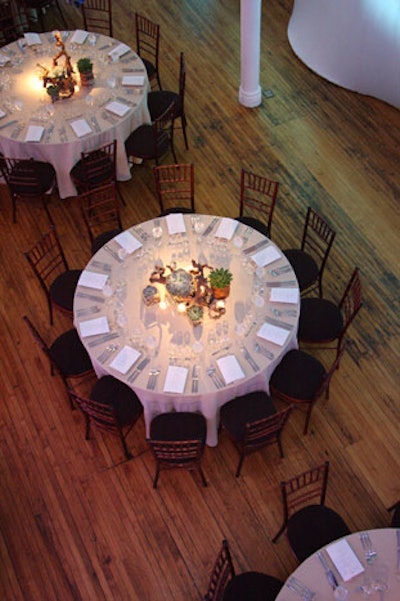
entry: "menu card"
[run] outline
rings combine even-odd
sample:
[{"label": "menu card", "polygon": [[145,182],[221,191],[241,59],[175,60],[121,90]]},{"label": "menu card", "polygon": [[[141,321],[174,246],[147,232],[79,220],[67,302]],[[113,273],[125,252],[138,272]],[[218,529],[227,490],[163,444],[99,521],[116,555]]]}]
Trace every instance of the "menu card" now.
[{"label": "menu card", "polygon": [[37,125],[29,125],[27,131],[25,139],[26,142],[40,142],[41,139],[43,135],[44,129],[44,127]]},{"label": "menu card", "polygon": [[143,86],[145,82],[145,80],[144,76],[140,75],[124,75],[122,79],[122,85],[125,86]]},{"label": "menu card", "polygon": [[108,275],[94,272],[88,270],[84,270],[81,275],[79,279],[78,285],[100,290],[104,288],[108,278]]},{"label": "menu card", "polygon": [[272,302],[276,302],[296,304],[299,302],[299,288],[281,288],[277,287],[271,289],[270,300]]},{"label": "menu card", "polygon": [[170,213],[165,218],[167,222],[167,227],[169,235],[173,235],[177,233],[181,233],[186,232],[185,222],[182,213]]},{"label": "menu card", "polygon": [[120,102],[116,101],[111,101],[113,102],[108,103],[105,107],[107,110],[119,116],[123,116],[124,115],[129,111],[131,107]]},{"label": "menu card", "polygon": [[256,253],[250,256],[252,259],[259,267],[263,267],[282,257],[280,253],[275,246],[269,245],[269,246],[260,250]]},{"label": "menu card", "polygon": [[229,240],[232,238],[239,224],[236,220],[228,218],[222,218],[216,232],[215,233],[215,237],[223,238]]},{"label": "menu card", "polygon": [[163,388],[164,392],[183,393],[185,388],[188,371],[187,367],[178,366],[174,366],[170,365],[168,368]]},{"label": "menu card", "polygon": [[350,546],[346,539],[340,539],[326,547],[326,550],[344,582],[346,582],[364,571],[364,567]]},{"label": "menu card", "polygon": [[257,336],[276,344],[281,346],[285,343],[290,332],[286,329],[268,323],[264,323],[258,331]]},{"label": "menu card", "polygon": [[70,41],[70,43],[80,44],[84,43],[88,35],[87,31],[77,29],[74,33]]},{"label": "menu card", "polygon": [[42,43],[40,35],[37,33],[27,32],[29,33],[24,33],[24,39],[25,39],[28,46],[30,46]]},{"label": "menu card", "polygon": [[136,361],[140,357],[141,353],[137,350],[132,347],[125,345],[109,365],[124,375]]},{"label": "menu card", "polygon": [[133,234],[128,231],[124,231],[116,236],[114,239],[128,254],[132,254],[136,250],[142,246],[142,244]]},{"label": "menu card", "polygon": [[71,126],[74,132],[78,137],[82,137],[92,132],[91,128],[85,119],[82,118],[77,120],[70,123]]},{"label": "menu card", "polygon": [[228,355],[221,358],[216,361],[216,362],[221,373],[227,385],[237,380],[246,377],[237,359],[234,355]]},{"label": "menu card", "polygon": [[100,317],[84,321],[79,323],[80,332],[82,337],[92,336],[94,335],[106,333],[110,331],[107,316]]}]

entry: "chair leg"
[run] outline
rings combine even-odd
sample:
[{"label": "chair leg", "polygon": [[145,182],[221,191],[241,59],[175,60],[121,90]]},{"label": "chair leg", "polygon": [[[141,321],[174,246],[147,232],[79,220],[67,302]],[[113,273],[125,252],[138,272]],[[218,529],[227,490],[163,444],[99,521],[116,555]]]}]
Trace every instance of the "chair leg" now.
[{"label": "chair leg", "polygon": [[306,415],[305,423],[304,427],[303,434],[306,435],[308,431],[308,428],[310,420],[313,403],[309,403]]},{"label": "chair leg", "polygon": [[188,140],[187,137],[186,126],[187,124],[185,115],[182,115],[181,120],[184,139],[186,150],[189,150]]},{"label": "chair leg", "polygon": [[207,487],[207,482],[206,480],[202,469],[200,465],[198,468],[198,472],[199,471],[202,481],[204,487]]},{"label": "chair leg", "polygon": [[157,487],[160,471],[159,465],[157,464],[155,477],[153,483],[153,489],[157,489]]},{"label": "chair leg", "polygon": [[65,28],[65,30],[67,30],[69,29],[64,15],[59,4],[58,0],[56,0],[55,4]]},{"label": "chair leg", "polygon": [[238,465],[236,472],[235,477],[239,477],[241,472],[242,464],[243,466],[244,457],[244,453],[240,453],[240,457]]},{"label": "chair leg", "polygon": [[276,543],[278,539],[281,535],[285,529],[286,527],[286,523],[284,523],[279,530],[276,535],[272,538],[272,542],[275,543]]},{"label": "chair leg", "polygon": [[129,451],[126,444],[125,438],[121,432],[120,434],[120,438],[121,442],[124,452],[126,459],[128,460],[132,459],[133,456]]}]

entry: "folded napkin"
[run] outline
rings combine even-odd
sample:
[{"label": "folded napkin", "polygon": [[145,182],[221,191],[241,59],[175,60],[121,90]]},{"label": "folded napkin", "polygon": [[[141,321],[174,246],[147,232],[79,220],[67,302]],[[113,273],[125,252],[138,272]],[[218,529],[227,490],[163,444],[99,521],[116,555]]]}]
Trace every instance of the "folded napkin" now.
[{"label": "folded napkin", "polygon": [[251,256],[252,260],[260,267],[263,267],[282,257],[280,253],[275,246],[269,245],[269,246],[260,250]]},{"label": "folded napkin", "polygon": [[128,45],[121,43],[116,47],[109,52],[108,55],[113,59],[115,58],[113,57],[119,58],[123,56],[125,54],[130,51],[130,47]]},{"label": "folded napkin", "polygon": [[102,290],[107,282],[108,276],[107,274],[103,274],[94,272],[88,270],[84,270],[81,275],[79,279],[78,285],[100,290]]},{"label": "folded napkin", "polygon": [[128,231],[124,231],[116,236],[114,239],[121,247],[125,249],[128,254],[132,254],[136,250],[142,246],[142,244],[133,234]]},{"label": "folded napkin", "polygon": [[127,345],[125,345],[113,360],[109,366],[121,373],[125,374],[136,361],[140,357],[141,353],[135,349]]},{"label": "folded napkin", "polygon": [[170,213],[165,218],[167,222],[167,227],[169,235],[173,235],[177,233],[181,233],[186,232],[185,222],[182,213]]},{"label": "folded napkin", "polygon": [[0,109],[0,119],[4,117],[5,115],[6,117],[6,112],[4,112],[4,111]]},{"label": "folded napkin", "polygon": [[232,238],[239,224],[236,220],[228,218],[222,218],[216,232],[215,233],[215,237],[223,238],[229,240]]},{"label": "folded napkin", "polygon": [[187,367],[175,366],[169,366],[167,372],[163,388],[164,392],[183,393],[185,388],[188,371]]},{"label": "folded napkin", "polygon": [[25,142],[40,142],[41,139],[43,135],[44,129],[44,127],[37,125],[29,125],[27,131],[25,138]]},{"label": "folded napkin", "polygon": [[145,78],[144,76],[132,75],[124,75],[122,79],[122,85],[125,86],[143,86],[145,82]]},{"label": "folded napkin", "polygon": [[364,567],[350,546],[346,539],[341,539],[325,547],[327,552],[338,571],[344,582],[346,582],[364,571]]},{"label": "folded napkin", "polygon": [[270,300],[272,302],[276,302],[296,304],[299,302],[299,288],[281,288],[277,287],[271,289]]},{"label": "folded napkin", "polygon": [[224,379],[226,384],[230,384],[232,382],[245,377],[245,375],[237,359],[234,355],[228,355],[218,359],[216,362],[221,373]]},{"label": "folded napkin", "polygon": [[9,57],[2,54],[1,56],[0,54],[0,66],[4,66],[6,64],[10,61],[10,59]]},{"label": "folded napkin", "polygon": [[85,119],[82,118],[77,120],[70,123],[71,126],[74,132],[77,136],[78,137],[82,137],[92,132],[91,128]]},{"label": "folded napkin", "polygon": [[82,30],[77,29],[74,33],[71,39],[70,38],[70,43],[80,44],[84,43],[88,35],[88,32],[83,30]]},{"label": "folded napkin", "polygon": [[79,323],[80,332],[82,337],[92,336],[94,335],[106,333],[110,331],[107,317],[105,316],[100,317],[84,321]]},{"label": "folded napkin", "polygon": [[281,346],[285,343],[290,332],[286,329],[268,323],[264,323],[258,331],[257,336],[264,339]]},{"label": "folded napkin", "polygon": [[27,32],[29,33],[24,33],[24,39],[25,39],[28,46],[34,45],[42,43],[40,35],[37,33]]},{"label": "folded napkin", "polygon": [[123,116],[124,115],[129,111],[131,107],[130,106],[117,101],[113,101],[109,103],[105,106],[107,110],[119,116]]}]

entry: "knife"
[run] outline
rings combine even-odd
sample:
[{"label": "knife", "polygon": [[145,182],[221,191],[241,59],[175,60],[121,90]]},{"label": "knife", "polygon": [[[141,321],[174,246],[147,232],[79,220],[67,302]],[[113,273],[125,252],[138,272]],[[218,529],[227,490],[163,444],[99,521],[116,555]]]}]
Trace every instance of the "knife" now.
[{"label": "knife", "polygon": [[259,241],[258,243],[244,250],[243,253],[247,255],[263,247],[268,245],[271,242],[268,240],[264,240],[266,239]]},{"label": "knife", "polygon": [[128,382],[130,383],[134,382],[134,381],[143,370],[146,366],[149,363],[150,359],[149,357],[145,357],[139,364],[138,366],[128,378]]},{"label": "knife", "polygon": [[15,120],[13,120],[8,122],[4,124],[3,123],[0,127],[0,130],[5,128],[11,125],[13,125],[17,123],[19,121]]},{"label": "knife", "polygon": [[271,324],[284,329],[289,330],[289,331],[293,329],[293,325],[287,323],[279,320],[276,320],[267,316],[264,316],[264,321]]},{"label": "knife", "polygon": [[332,587],[335,590],[338,586],[338,582],[333,571],[330,568],[326,560],[326,559],[321,552],[317,552],[317,556],[321,563],[325,572],[326,577],[329,583]]}]

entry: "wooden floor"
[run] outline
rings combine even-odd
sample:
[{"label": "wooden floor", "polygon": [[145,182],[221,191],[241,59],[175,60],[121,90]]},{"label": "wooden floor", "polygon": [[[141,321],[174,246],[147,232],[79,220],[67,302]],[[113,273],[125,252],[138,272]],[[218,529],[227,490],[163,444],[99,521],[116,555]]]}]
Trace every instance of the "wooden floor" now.
[{"label": "wooden floor", "polygon": [[[330,401],[321,400],[313,413],[309,435],[302,436],[303,414],[293,413],[283,441],[286,457],[280,461],[275,447],[246,459],[241,478],[234,479],[237,455],[224,433],[217,448],[206,448],[204,467],[209,486],[203,489],[195,475],[184,472],[162,474],[157,492],[152,489],[153,461],[145,443],[144,424],[140,422],[128,439],[135,458],[125,463],[118,441],[95,433],[91,441],[85,441],[82,415],[70,409],[60,380],[50,377],[48,368],[20,318],[27,313],[50,341],[71,326],[71,320],[57,313],[54,327],[49,327],[45,300],[22,255],[49,226],[40,206],[18,206],[18,224],[12,224],[9,198],[3,186],[0,190],[1,282],[0,326],[2,349],[0,424],[0,598],[5,601],[103,600],[134,601],[192,601],[202,599],[213,562],[223,537],[230,539],[237,570],[262,570],[283,579],[297,566],[284,535],[275,546],[270,541],[281,523],[280,480],[329,459],[332,464],[327,504],[340,511],[353,531],[389,525],[387,507],[400,497],[399,372],[399,178],[400,112],[382,102],[337,88],[309,71],[292,53],[285,34],[292,6],[291,0],[271,0],[263,3],[261,83],[275,95],[253,111],[238,105],[239,65],[239,0],[147,0],[115,1],[114,28],[116,37],[134,46],[134,10],[142,11],[161,26],[161,76],[165,88],[177,89],[179,51],[184,50],[187,64],[187,108],[190,150],[185,152],[181,131],[175,136],[178,161],[195,163],[197,211],[235,217],[238,210],[239,174],[242,166],[281,181],[271,237],[282,247],[298,245],[307,206],[315,207],[337,231],[325,278],[325,295],[337,301],[355,265],[361,270],[365,305],[350,330],[350,346],[332,383]],[[52,202],[50,209],[71,267],[82,268],[89,258],[89,245],[74,199]],[[158,212],[150,164],[135,167],[130,181],[120,185],[128,206],[121,208],[125,227],[152,217]],[[78,9],[60,0],[71,27],[82,27]],[[58,24],[51,9],[46,16],[50,30]],[[318,356],[329,364],[329,354]]]}]

